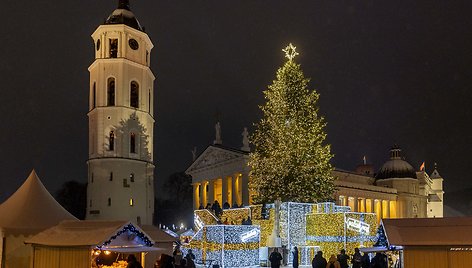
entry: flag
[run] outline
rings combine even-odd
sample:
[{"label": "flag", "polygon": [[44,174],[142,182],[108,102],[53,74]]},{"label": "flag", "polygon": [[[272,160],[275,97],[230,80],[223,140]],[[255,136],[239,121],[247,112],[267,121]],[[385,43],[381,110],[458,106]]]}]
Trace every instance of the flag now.
[{"label": "flag", "polygon": [[420,167],[420,171],[425,171],[425,162],[423,162]]}]

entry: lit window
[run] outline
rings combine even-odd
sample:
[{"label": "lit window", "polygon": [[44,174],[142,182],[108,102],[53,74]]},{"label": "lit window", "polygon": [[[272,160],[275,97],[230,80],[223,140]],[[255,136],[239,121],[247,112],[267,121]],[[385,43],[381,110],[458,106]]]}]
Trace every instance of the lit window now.
[{"label": "lit window", "polygon": [[135,108],[139,108],[139,86],[136,81],[132,81],[130,87],[130,106]]},{"label": "lit window", "polygon": [[134,202],[133,198],[130,198],[129,203],[130,206],[134,206]]}]

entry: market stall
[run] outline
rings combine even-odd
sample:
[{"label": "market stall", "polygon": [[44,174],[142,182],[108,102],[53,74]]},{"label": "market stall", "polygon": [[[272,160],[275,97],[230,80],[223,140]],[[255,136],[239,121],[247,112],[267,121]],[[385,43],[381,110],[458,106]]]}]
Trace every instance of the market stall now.
[{"label": "market stall", "polygon": [[[33,246],[33,268],[90,268],[94,267],[101,268],[126,268],[128,255],[134,255],[143,266],[146,267],[145,253],[162,250],[153,246],[154,242],[149,235],[137,226],[130,222],[120,221],[64,221],[59,224],[36,235],[24,242]],[[156,260],[151,260],[152,264]]]}]

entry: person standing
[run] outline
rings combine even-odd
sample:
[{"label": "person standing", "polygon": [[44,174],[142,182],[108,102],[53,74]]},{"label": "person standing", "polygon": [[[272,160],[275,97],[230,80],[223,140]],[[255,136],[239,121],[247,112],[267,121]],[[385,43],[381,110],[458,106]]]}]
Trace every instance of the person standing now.
[{"label": "person standing", "polygon": [[321,255],[323,254],[322,251],[318,251],[316,255],[314,257],[312,261],[312,268],[326,268],[327,266],[327,262],[325,258]]},{"label": "person standing", "polygon": [[292,267],[294,268],[298,268],[299,266],[299,258],[298,260],[299,254],[298,249],[295,245],[294,250],[292,253]]},{"label": "person standing", "polygon": [[130,254],[127,259],[128,265],[127,263],[127,268],[142,268],[141,264],[138,262],[135,256],[136,255]]},{"label": "person standing", "polygon": [[282,245],[282,252],[283,262],[283,266],[286,266],[288,263],[288,250],[286,245]]},{"label": "person standing", "polygon": [[181,263],[183,258],[183,254],[180,248],[180,245],[176,245],[175,249],[173,253],[174,263],[174,267],[182,267],[182,265]]},{"label": "person standing", "polygon": [[341,267],[339,262],[334,254],[332,254],[326,266],[326,268],[339,268]]},{"label": "person standing", "polygon": [[279,253],[277,248],[276,247],[272,253],[271,253],[269,257],[269,261],[271,262],[271,268],[279,268],[281,264],[282,257],[280,253]]},{"label": "person standing", "polygon": [[355,248],[355,253],[353,254],[351,262],[352,262],[352,268],[361,268],[362,258],[361,254],[360,253],[359,248]]},{"label": "person standing", "polygon": [[369,268],[371,267],[370,258],[368,254],[369,253],[364,252],[361,259],[361,267],[364,268]]},{"label": "person standing", "polygon": [[341,248],[340,253],[337,257],[338,262],[340,263],[340,267],[342,268],[346,268],[350,267],[348,265],[349,256],[345,254],[345,250]]}]

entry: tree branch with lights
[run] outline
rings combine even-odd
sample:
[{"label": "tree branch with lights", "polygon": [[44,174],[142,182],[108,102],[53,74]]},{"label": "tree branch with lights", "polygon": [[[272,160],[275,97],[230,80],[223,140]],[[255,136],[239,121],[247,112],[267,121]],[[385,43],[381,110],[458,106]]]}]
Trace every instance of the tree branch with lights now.
[{"label": "tree branch with lights", "polygon": [[263,203],[272,202],[277,199],[284,201],[305,202],[317,202],[330,199],[334,190],[332,171],[330,145],[325,142],[327,136],[324,130],[326,123],[323,117],[318,114],[317,102],[320,95],[315,91],[308,88],[309,79],[305,77],[300,65],[293,60],[299,54],[291,43],[284,51],[288,60],[276,73],[276,78],[264,93],[266,102],[261,108],[264,116],[256,126],[255,132],[250,139],[256,148],[250,155],[249,164],[251,168],[249,185],[255,203]]}]

